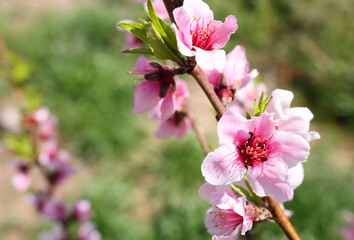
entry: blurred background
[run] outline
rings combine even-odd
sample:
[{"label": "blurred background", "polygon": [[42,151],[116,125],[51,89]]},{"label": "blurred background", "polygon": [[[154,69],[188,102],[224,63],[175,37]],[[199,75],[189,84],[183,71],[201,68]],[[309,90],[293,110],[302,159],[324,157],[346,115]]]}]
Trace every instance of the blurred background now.
[{"label": "blurred background", "polygon": [[[211,239],[204,226],[204,216],[209,204],[199,198],[197,190],[203,182],[200,167],[204,155],[192,131],[180,141],[173,139],[162,141],[154,138],[154,133],[158,126],[146,115],[132,115],[133,93],[136,84],[126,72],[132,70],[137,56],[124,55],[120,53],[124,43],[124,33],[117,31],[115,25],[121,19],[136,19],[145,15],[143,6],[131,0],[31,0],[0,0],[0,61],[10,63],[0,69],[0,107],[1,115],[7,114],[6,109],[20,103],[13,86],[23,88],[26,95],[34,101],[41,101],[58,117],[62,145],[74,155],[75,165],[79,170],[75,177],[64,185],[60,194],[70,201],[82,196],[92,201],[95,222],[104,239]],[[312,148],[309,160],[305,165],[305,181],[295,192],[294,200],[284,205],[295,213],[291,220],[303,239],[340,239],[339,230],[346,225],[341,213],[346,210],[354,212],[353,176],[354,154],[354,51],[354,2],[350,0],[297,0],[231,0],[215,1],[206,1],[214,11],[215,18],[220,20],[231,14],[237,16],[239,27],[226,47],[228,52],[237,44],[245,46],[251,69],[258,68],[261,78],[272,88],[277,87],[295,91],[293,106],[308,106],[315,116],[310,127],[321,134],[321,139],[310,143]],[[26,195],[15,192],[10,183],[12,172],[5,159],[0,157],[0,240],[36,239],[38,232],[49,227],[26,203]],[[204,127],[208,140],[217,147],[216,123],[210,106],[201,91],[191,79],[187,79],[192,96],[191,100],[200,125]],[[276,223],[257,225],[253,231],[255,239],[286,239]]]}]

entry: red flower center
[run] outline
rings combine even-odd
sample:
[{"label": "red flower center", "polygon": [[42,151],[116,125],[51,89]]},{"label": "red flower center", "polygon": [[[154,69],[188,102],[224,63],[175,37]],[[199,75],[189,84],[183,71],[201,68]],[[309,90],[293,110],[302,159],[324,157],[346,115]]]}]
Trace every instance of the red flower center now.
[{"label": "red flower center", "polygon": [[251,167],[254,165],[259,165],[267,161],[269,157],[270,158],[269,154],[270,148],[269,150],[268,141],[273,137],[267,138],[261,138],[259,135],[259,131],[258,133],[255,128],[254,132],[249,132],[250,136],[248,140],[243,144],[238,145],[237,147],[239,151],[239,153],[246,168]]},{"label": "red flower center", "polygon": [[190,32],[192,36],[192,45],[199,48],[206,50],[211,50],[213,49],[212,45],[214,41],[215,38],[212,37],[215,32],[217,28],[216,26],[211,26],[212,21],[205,21],[205,19],[201,17],[197,18],[193,16],[193,20],[191,24],[190,31]]}]

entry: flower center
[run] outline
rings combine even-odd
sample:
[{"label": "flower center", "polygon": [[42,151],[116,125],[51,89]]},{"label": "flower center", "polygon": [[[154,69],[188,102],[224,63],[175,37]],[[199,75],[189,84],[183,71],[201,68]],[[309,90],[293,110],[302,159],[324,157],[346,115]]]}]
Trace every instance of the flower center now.
[{"label": "flower center", "polygon": [[269,138],[263,138],[259,137],[259,133],[258,133],[255,128],[254,132],[249,132],[250,136],[248,140],[243,144],[238,145],[237,147],[239,151],[239,153],[246,168],[251,167],[254,165],[259,165],[266,161],[270,158],[269,153],[268,140],[272,138],[272,136]]},{"label": "flower center", "polygon": [[212,26],[212,21],[206,21],[204,18],[200,17],[199,18],[193,17],[193,20],[190,28],[190,32],[192,36],[192,45],[199,48],[206,50],[211,50],[213,49],[212,44],[213,43],[215,38],[212,37],[215,32],[217,28],[216,26]]},{"label": "flower center", "polygon": [[239,225],[243,223],[243,217],[233,211],[234,210],[229,209],[225,210],[217,208],[216,207],[215,211],[212,211],[209,213],[213,215],[213,219],[212,221],[214,225],[214,228],[217,228],[220,232],[214,234],[226,234],[228,233]]}]

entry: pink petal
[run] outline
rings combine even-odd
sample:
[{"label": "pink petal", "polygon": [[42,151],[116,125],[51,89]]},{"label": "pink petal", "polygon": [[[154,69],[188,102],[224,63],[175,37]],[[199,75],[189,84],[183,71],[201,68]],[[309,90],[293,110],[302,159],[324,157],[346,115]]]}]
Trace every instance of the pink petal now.
[{"label": "pink petal", "polygon": [[309,144],[305,139],[298,135],[293,133],[289,132],[278,131],[277,136],[277,141],[279,144],[275,147],[275,151],[279,152],[282,159],[288,166],[288,168],[290,168],[295,167],[298,163],[306,161],[309,155],[310,148]]},{"label": "pink petal", "polygon": [[284,109],[286,109],[290,108],[290,105],[294,97],[293,93],[290,91],[283,90],[279,89],[277,89],[272,92],[272,97],[273,97],[269,104],[267,108],[267,112],[273,112],[275,113],[275,117],[276,119],[285,117],[284,113]]},{"label": "pink petal", "polygon": [[242,82],[239,88],[240,89],[244,88],[249,82],[256,78],[259,74],[258,70],[254,69],[242,80]]},{"label": "pink petal", "polygon": [[197,64],[204,70],[211,70],[215,69],[220,72],[221,72],[224,67],[226,59],[226,56],[225,51],[216,49],[214,50],[208,51],[195,47],[194,48],[196,51],[196,56],[195,54]]},{"label": "pink petal", "polygon": [[301,163],[300,163],[296,165],[296,166],[289,169],[288,170],[288,177],[287,181],[291,188],[295,189],[299,186],[300,186],[303,181],[304,177],[304,169]]},{"label": "pink petal", "polygon": [[250,127],[252,130],[252,132],[255,128],[258,133],[259,131],[259,136],[264,138],[268,138],[272,136],[272,135],[275,131],[276,123],[273,119],[273,114],[263,113],[258,117],[253,117],[252,119]]},{"label": "pink petal", "polygon": [[239,108],[235,105],[229,105],[229,107],[227,111],[222,117],[219,121],[218,124],[217,128],[219,139],[219,143],[220,145],[233,143],[237,132],[242,129],[248,133],[250,130],[248,126],[249,126],[249,124],[246,118],[239,113]]},{"label": "pink petal", "polygon": [[[223,71],[228,79],[230,84],[235,81],[239,81],[243,79],[244,79],[248,72],[249,68],[249,64],[247,60],[246,55],[245,48],[241,46],[237,45],[228,55],[227,53],[226,62],[226,63]],[[237,86],[241,86],[241,82],[238,82]]]},{"label": "pink petal", "polygon": [[169,92],[163,100],[161,106],[161,120],[162,122],[166,121],[172,116],[175,111],[175,101],[173,95],[171,91],[169,91]]},{"label": "pink petal", "polygon": [[206,3],[201,0],[184,0],[183,5],[183,9],[189,16],[198,18],[199,17],[203,17],[208,23],[208,21],[212,21],[214,19],[213,15],[213,11],[211,11],[209,7]]},{"label": "pink petal", "polygon": [[230,15],[225,19],[225,22],[220,25],[216,30],[214,34],[215,38],[215,40],[213,44],[213,48],[216,49],[218,49],[224,47],[227,42],[229,41],[231,35],[238,29],[237,20],[234,16]]},{"label": "pink petal", "polygon": [[[190,31],[190,27],[193,20],[193,16],[188,15],[183,9],[183,7],[179,7],[179,8],[174,9],[173,13],[177,26],[174,24],[172,24],[172,28],[173,28],[176,34],[177,39],[177,43],[179,40],[178,46],[179,48],[183,46],[184,45],[187,49],[191,49],[192,47],[192,36]],[[183,55],[185,53],[184,52],[180,50]]]},{"label": "pink petal", "polygon": [[210,197],[211,193],[215,191],[216,190],[216,186],[214,185],[212,185],[206,182],[207,183],[205,183],[199,188],[198,193],[200,197],[204,200],[209,202],[210,201]]},{"label": "pink petal", "polygon": [[244,175],[246,170],[242,161],[238,159],[238,152],[235,147],[236,146],[230,145],[222,145],[214,151],[208,154],[204,160],[201,167],[203,175],[208,183],[215,185],[226,185],[231,183],[235,181],[238,181],[242,179]]},{"label": "pink petal", "polygon": [[161,99],[159,96],[159,90],[160,84],[157,82],[142,81],[137,87],[134,93],[134,106],[133,113],[135,114],[139,114],[151,109],[158,104],[158,103]]},{"label": "pink petal", "polygon": [[164,139],[173,136],[175,131],[176,126],[175,125],[173,121],[164,121],[166,122],[162,122],[160,126],[155,135],[157,138]]},{"label": "pink petal", "polygon": [[209,70],[205,71],[205,74],[208,79],[208,80],[214,87],[218,87],[219,85],[220,76],[220,72],[215,69],[211,70]]},{"label": "pink petal", "polygon": [[139,57],[135,65],[133,74],[145,74],[152,71],[154,71],[156,70],[152,67],[151,67],[149,63],[151,62],[150,60],[143,56]]},{"label": "pink petal", "polygon": [[12,178],[12,184],[17,191],[20,192],[24,192],[29,188],[31,184],[31,180],[28,174],[19,172],[15,174],[14,174]]},{"label": "pink petal", "polygon": [[192,37],[190,33],[185,33],[185,34],[181,31],[184,29],[178,30],[175,24],[171,24],[173,25],[171,26],[174,31],[176,35],[178,49],[181,54],[185,56],[193,56],[195,55],[195,51],[192,51]]},{"label": "pink petal", "polygon": [[293,194],[293,190],[286,181],[287,177],[287,167],[285,163],[281,159],[277,158],[268,159],[263,165],[258,166],[254,166],[248,171],[247,175],[250,185],[255,193],[259,196],[271,196],[276,200],[280,202],[284,202],[292,198]]}]

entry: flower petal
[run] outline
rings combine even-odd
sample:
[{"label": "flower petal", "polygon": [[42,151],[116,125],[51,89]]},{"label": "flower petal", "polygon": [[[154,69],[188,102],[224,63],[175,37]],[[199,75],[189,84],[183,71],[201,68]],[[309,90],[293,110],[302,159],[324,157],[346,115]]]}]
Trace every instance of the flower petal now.
[{"label": "flower petal", "polygon": [[253,166],[247,173],[248,180],[254,192],[259,196],[270,196],[281,203],[293,198],[293,190],[290,186],[286,181],[287,177],[287,167],[285,163],[281,159],[277,158],[272,158],[274,159],[270,159],[263,164],[258,166]]},{"label": "flower petal", "polygon": [[197,17],[201,17],[203,18],[207,21],[211,21],[214,19],[213,14],[213,12],[206,3],[201,0],[184,0],[183,5],[183,9],[189,16],[199,18]]},{"label": "flower petal", "polygon": [[238,29],[237,20],[235,16],[230,15],[224,20],[226,21],[219,26],[218,26],[214,34],[216,42],[215,40],[213,43],[213,47],[214,49],[218,49],[224,47],[225,45],[229,40],[231,35]]},{"label": "flower petal", "polygon": [[239,108],[235,105],[229,105],[227,112],[222,116],[218,123],[217,129],[219,138],[219,143],[220,145],[225,144],[230,144],[234,142],[236,134],[240,129],[248,133],[250,129],[247,128],[249,124],[246,118],[239,113]]},{"label": "flower petal", "polygon": [[161,120],[162,122],[166,121],[172,116],[175,111],[175,101],[173,95],[171,91],[169,91],[165,98],[163,100],[161,106]]},{"label": "flower petal", "polygon": [[134,94],[134,106],[133,113],[135,114],[139,114],[151,109],[158,104],[158,103],[161,99],[159,96],[159,88],[160,84],[156,82],[143,81],[137,86],[135,91]]},{"label": "flower petal", "polygon": [[208,51],[195,47],[194,48],[196,51],[196,56],[195,54],[197,64],[204,70],[211,70],[215,69],[220,72],[221,72],[224,67],[226,59],[226,55],[225,51],[216,49],[214,50]]},{"label": "flower petal", "polygon": [[284,162],[288,165],[288,168],[291,168],[297,165],[298,163],[306,161],[309,155],[310,147],[309,143],[303,138],[300,136],[294,133],[281,131],[277,131],[277,139],[278,145],[274,146],[274,150],[279,153],[280,153],[280,156]]},{"label": "flower petal", "polygon": [[288,170],[288,177],[287,181],[292,188],[295,189],[299,186],[300,186],[303,181],[304,177],[304,169],[301,163],[300,163],[296,165],[296,166],[289,169]]},{"label": "flower petal", "polygon": [[235,181],[238,181],[242,179],[244,175],[246,170],[242,161],[238,159],[238,152],[233,145],[222,145],[213,152],[209,153],[204,160],[201,167],[203,175],[208,183],[215,185],[226,185],[231,183]]}]

